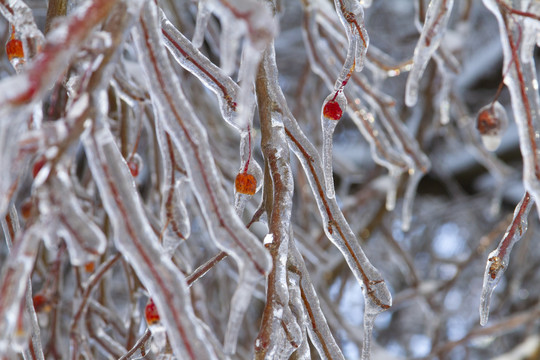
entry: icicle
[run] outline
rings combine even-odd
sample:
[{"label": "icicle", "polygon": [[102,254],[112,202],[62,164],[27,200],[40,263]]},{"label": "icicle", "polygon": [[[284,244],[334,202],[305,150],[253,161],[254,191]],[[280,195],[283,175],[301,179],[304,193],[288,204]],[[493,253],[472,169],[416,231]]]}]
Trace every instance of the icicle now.
[{"label": "icicle", "polygon": [[176,61],[183,67],[194,75],[209,89],[215,93],[218,97],[221,112],[224,120],[239,131],[245,131],[245,127],[241,127],[235,120],[238,101],[238,95],[240,88],[237,84],[218,67],[213,64],[208,58],[198,51],[170,21],[166,18],[165,14],[161,11],[160,16],[162,30],[166,45]]},{"label": "icicle", "polygon": [[364,315],[364,336],[362,352],[362,360],[369,360],[371,353],[371,346],[372,334],[374,323],[377,313],[369,313],[369,309],[366,307]]},{"label": "icicle", "polygon": [[505,109],[498,101],[492,103],[481,108],[477,114],[476,123],[476,127],[481,136],[482,142],[486,149],[490,151],[494,151],[497,149],[501,142],[502,137],[508,125],[508,121]]},{"label": "icicle", "polygon": [[222,70],[227,74],[232,74],[235,68],[236,63],[237,51],[240,41],[243,36],[247,37],[252,46],[260,51],[264,49],[268,43],[274,36],[276,29],[271,11],[267,4],[252,0],[205,0],[205,6],[219,17],[221,25],[220,58]]},{"label": "icicle", "polygon": [[402,218],[402,231],[407,232],[410,228],[412,218],[413,206],[417,188],[420,181],[423,175],[424,174],[411,168],[409,171],[409,178],[405,192],[403,201]]},{"label": "icicle", "polygon": [[329,95],[324,101],[321,113],[321,122],[323,138],[323,164],[325,176],[326,189],[326,193],[329,198],[335,197],[335,193],[333,177],[332,157],[333,137],[334,130],[343,113],[347,106],[347,100],[340,90],[333,95]]},{"label": "icicle", "polygon": [[207,8],[205,0],[199,0],[198,7],[196,22],[192,43],[195,48],[200,48],[204,41],[204,37],[205,33],[209,20],[211,16],[211,11]]},{"label": "icicle", "polygon": [[336,82],[337,86],[344,86],[343,81],[346,81],[347,75],[350,70],[354,69],[358,72],[363,69],[364,61],[369,43],[369,38],[364,26],[364,12],[362,7],[358,0],[333,0],[341,22],[345,29],[349,43],[347,58],[343,66],[341,73]]},{"label": "icicle", "polygon": [[430,59],[437,49],[445,33],[446,28],[451,12],[454,0],[431,0],[427,10],[425,21],[419,40],[414,52],[413,60],[413,64],[407,80],[405,96],[405,102],[407,106],[411,107],[415,105],[417,101],[419,82]]},{"label": "icicle", "polygon": [[528,224],[527,218],[534,201],[527,192],[516,207],[512,221],[501,241],[496,249],[489,254],[484,276],[480,308],[480,323],[483,327],[487,323],[489,315],[489,308],[492,294],[509,264],[510,253],[513,247],[523,236],[527,230]]},{"label": "icicle", "polygon": [[[170,134],[174,144],[181,152],[192,190],[195,194],[209,229],[213,241],[222,250],[227,251],[237,262],[240,274],[240,281],[231,303],[231,309],[225,342],[225,349],[230,352],[234,351],[242,317],[246,310],[254,287],[262,275],[266,274],[271,266],[271,261],[266,251],[252,233],[247,230],[229,202],[221,183],[221,179],[211,152],[207,134],[180,89],[178,81],[169,62],[165,49],[161,46],[159,28],[157,22],[157,10],[153,2],[147,2],[140,21],[134,34],[135,41],[140,59],[152,92],[152,97],[156,102],[159,115],[157,120],[163,122],[165,128]],[[152,63],[146,59],[156,59]]]}]

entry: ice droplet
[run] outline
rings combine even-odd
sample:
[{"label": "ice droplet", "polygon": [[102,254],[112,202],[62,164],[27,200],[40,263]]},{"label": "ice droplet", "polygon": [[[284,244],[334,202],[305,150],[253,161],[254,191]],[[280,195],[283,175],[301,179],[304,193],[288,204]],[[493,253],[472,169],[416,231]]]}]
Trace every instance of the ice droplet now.
[{"label": "ice droplet", "polygon": [[497,101],[493,103],[485,106],[480,109],[477,115],[476,127],[481,136],[482,142],[487,150],[491,151],[495,151],[500,144],[504,132],[508,126],[508,120],[506,112],[503,106]]},{"label": "ice droplet", "polygon": [[335,94],[330,94],[324,101],[321,113],[321,121],[323,140],[323,165],[325,177],[326,191],[327,197],[331,198],[335,197],[335,191],[333,177],[333,159],[332,155],[333,143],[333,134],[338,121],[340,120],[347,105],[347,100],[341,91],[339,91]]}]

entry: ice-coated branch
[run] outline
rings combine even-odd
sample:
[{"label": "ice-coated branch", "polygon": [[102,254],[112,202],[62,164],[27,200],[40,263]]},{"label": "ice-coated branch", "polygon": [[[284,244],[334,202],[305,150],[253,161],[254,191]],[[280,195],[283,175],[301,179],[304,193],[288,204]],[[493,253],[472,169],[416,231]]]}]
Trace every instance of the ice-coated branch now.
[{"label": "ice-coated branch", "polygon": [[231,303],[231,313],[225,343],[226,351],[233,352],[242,317],[248,306],[251,293],[257,281],[269,271],[271,264],[269,255],[259,242],[245,227],[227,200],[210,148],[206,132],[180,90],[180,86],[167,57],[161,38],[161,28],[158,21],[157,7],[149,1],[143,11],[134,36],[140,58],[157,106],[158,120],[163,122],[165,128],[182,155],[192,190],[196,196],[209,228],[210,233],[215,244],[234,258],[238,265],[240,274],[239,284]]},{"label": "ice-coated branch", "polygon": [[266,204],[266,208],[272,211],[268,214],[269,222],[269,232],[265,239],[265,245],[273,258],[273,267],[267,278],[267,299],[262,319],[260,331],[256,341],[256,359],[288,359],[292,353],[299,346],[302,336],[301,330],[289,306],[289,293],[287,287],[287,254],[289,250],[289,232],[291,217],[294,185],[289,157],[289,150],[284,130],[281,112],[273,106],[277,101],[276,95],[268,85],[268,74],[262,65],[257,76],[256,88],[262,137],[262,148],[271,178],[271,191],[272,197],[267,198],[272,204]]},{"label": "ice-coated branch", "polygon": [[[369,261],[360,247],[356,238],[334,198],[329,198],[325,195],[323,170],[319,154],[300,128],[286,103],[285,98],[278,84],[277,68],[273,48],[269,48],[262,61],[267,77],[271,92],[275,94],[280,108],[283,113],[283,122],[290,147],[298,158],[307,177],[317,204],[326,235],[342,253],[346,261],[356,278],[363,286],[365,305],[364,319],[370,322],[375,315],[391,307],[391,295],[380,273]],[[367,346],[369,340],[365,340]],[[365,350],[368,355],[369,350]]]},{"label": "ice-coated branch", "polygon": [[431,0],[427,10],[424,23],[419,40],[415,49],[413,59],[413,64],[408,77],[405,94],[405,103],[410,107],[415,105],[417,101],[419,84],[420,80],[429,61],[439,46],[444,36],[453,5],[454,0]]},{"label": "ice-coated branch", "polygon": [[289,246],[288,263],[287,267],[289,274],[289,279],[296,275],[295,281],[299,283],[296,284],[300,292],[301,305],[303,309],[304,324],[305,324],[311,341],[317,350],[321,358],[331,360],[342,360],[344,357],[331,332],[323,312],[321,309],[319,300],[312,283],[304,261],[293,240]]},{"label": "ice-coated branch", "polygon": [[187,285],[183,276],[178,269],[167,256],[162,256],[158,239],[147,220],[138,194],[127,165],[114,141],[112,134],[106,127],[99,128],[89,127],[83,135],[83,142],[89,158],[89,164],[99,189],[105,207],[113,226],[116,246],[132,266],[142,283],[152,296],[161,314],[175,353],[179,357],[187,359],[212,359],[216,357],[214,349],[210,348],[204,340],[204,332],[199,326],[193,312],[188,294]]},{"label": "ice-coated branch", "polygon": [[[538,135],[540,130],[539,118],[540,112],[540,96],[538,92],[538,81],[533,54],[536,37],[530,36],[530,32],[536,33],[536,29],[531,26],[525,26],[523,18],[512,15],[505,6],[505,2],[493,0],[484,0],[484,4],[494,15],[498,22],[504,57],[503,71],[507,71],[504,81],[510,93],[514,118],[517,125],[523,162],[523,179],[525,188],[533,196],[539,208],[540,190],[540,164],[539,151],[540,139]],[[528,54],[523,54],[523,49],[527,49]]]},{"label": "ice-coated branch", "polygon": [[[0,353],[7,353],[11,342],[17,342],[16,329],[18,325],[18,320],[21,307],[24,306],[24,298],[39,246],[40,237],[42,232],[41,224],[37,223],[18,233],[9,257],[2,267],[0,277],[0,292],[2,295],[0,298],[0,314],[4,314],[0,317],[0,326],[3,330],[0,333]],[[23,342],[27,340],[24,332],[17,336],[23,336]]]},{"label": "ice-coated branch", "polygon": [[[119,0],[97,0],[93,1],[87,1],[86,5],[77,8],[68,19],[48,34],[43,49],[19,76],[9,78],[0,82],[0,104],[3,108],[7,105],[14,107],[41,100],[45,93],[63,72],[76,52],[84,42],[94,27],[104,21]],[[13,89],[13,83],[20,83],[17,87]]]},{"label": "ice-coated branch", "polygon": [[521,201],[516,207],[512,221],[497,248],[489,254],[484,276],[480,308],[480,324],[483,326],[487,324],[489,313],[489,308],[492,294],[509,264],[510,254],[513,247],[523,236],[527,230],[528,224],[528,215],[533,205],[534,201],[529,193],[525,193]]}]

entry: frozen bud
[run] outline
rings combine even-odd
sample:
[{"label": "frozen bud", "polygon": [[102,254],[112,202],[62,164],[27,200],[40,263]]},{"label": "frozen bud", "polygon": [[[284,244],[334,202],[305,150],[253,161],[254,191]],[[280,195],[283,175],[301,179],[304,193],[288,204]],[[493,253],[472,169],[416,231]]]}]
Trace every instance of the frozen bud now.
[{"label": "frozen bud", "polygon": [[254,195],[256,191],[257,186],[257,182],[254,176],[248,173],[242,172],[237,175],[235,181],[235,186],[236,192],[248,195]]},{"label": "frozen bud", "polygon": [[480,109],[477,116],[476,127],[480,134],[482,139],[482,141],[487,150],[492,151],[496,150],[500,144],[502,136],[508,125],[508,121],[505,108],[497,101],[492,104],[487,105]]},{"label": "frozen bud", "polygon": [[152,299],[149,299],[149,300],[145,308],[145,317],[148,325],[150,326],[158,324],[160,321],[160,317],[157,308]]},{"label": "frozen bud", "polygon": [[134,155],[130,156],[127,162],[128,166],[133,177],[136,178],[139,174],[142,169],[142,161],[141,157],[137,154],[135,153]]}]

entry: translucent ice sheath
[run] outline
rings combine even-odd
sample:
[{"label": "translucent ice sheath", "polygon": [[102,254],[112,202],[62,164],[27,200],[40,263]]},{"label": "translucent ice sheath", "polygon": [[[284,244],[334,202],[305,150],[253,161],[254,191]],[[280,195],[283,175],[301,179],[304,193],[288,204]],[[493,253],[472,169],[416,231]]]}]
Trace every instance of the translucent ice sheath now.
[{"label": "translucent ice sheath", "polygon": [[158,121],[164,122],[164,127],[170,134],[174,144],[180,151],[190,182],[191,188],[196,196],[209,228],[212,238],[217,246],[232,256],[238,264],[240,275],[239,284],[231,302],[231,312],[225,342],[225,352],[234,352],[237,336],[243,315],[249,303],[251,294],[257,281],[269,271],[271,264],[269,255],[253,234],[248,231],[229,202],[221,182],[210,148],[206,132],[182,93],[176,76],[172,68],[161,40],[161,32],[156,5],[152,2],[147,2],[142,12],[140,22],[133,34],[140,58],[155,101],[159,116]]}]

